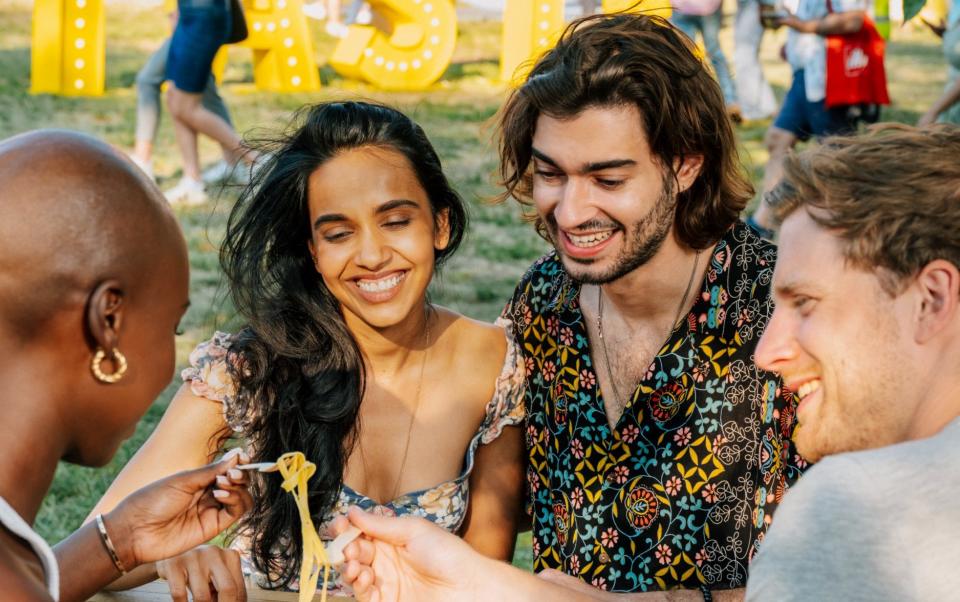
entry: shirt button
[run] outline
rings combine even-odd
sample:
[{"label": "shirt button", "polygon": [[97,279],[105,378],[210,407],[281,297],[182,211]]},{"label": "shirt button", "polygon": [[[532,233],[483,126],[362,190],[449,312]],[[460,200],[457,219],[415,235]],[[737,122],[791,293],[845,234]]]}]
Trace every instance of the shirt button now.
[{"label": "shirt button", "polygon": [[598,559],[600,563],[605,564],[609,564],[610,562],[610,558],[605,551],[604,551],[599,554]]}]

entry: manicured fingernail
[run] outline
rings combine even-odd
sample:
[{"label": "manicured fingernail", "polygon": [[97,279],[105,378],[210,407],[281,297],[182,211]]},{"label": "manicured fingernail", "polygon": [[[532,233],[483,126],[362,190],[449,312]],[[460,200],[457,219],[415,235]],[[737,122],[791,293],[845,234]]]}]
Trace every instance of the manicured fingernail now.
[{"label": "manicured fingernail", "polygon": [[226,452],[221,458],[221,461],[225,461],[231,459],[231,458],[240,454],[244,451],[241,447],[236,447]]},{"label": "manicured fingernail", "polygon": [[233,479],[240,480],[243,476],[243,475],[242,471],[235,469],[230,469],[227,474]]},{"label": "manicured fingernail", "polygon": [[221,486],[228,486],[230,485],[230,481],[226,477],[222,475],[217,475],[216,480],[217,484]]},{"label": "manicured fingernail", "polygon": [[214,497],[218,499],[222,499],[227,497],[231,494],[229,492],[222,490],[216,489],[212,492]]}]

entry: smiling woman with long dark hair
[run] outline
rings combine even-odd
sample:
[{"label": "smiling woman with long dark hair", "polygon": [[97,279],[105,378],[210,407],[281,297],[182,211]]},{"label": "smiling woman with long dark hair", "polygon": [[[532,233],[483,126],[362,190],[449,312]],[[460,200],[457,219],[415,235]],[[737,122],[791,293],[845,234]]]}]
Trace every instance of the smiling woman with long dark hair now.
[{"label": "smiling woman with long dark hair", "polygon": [[[523,476],[523,442],[517,424],[521,421],[524,369],[515,345],[500,325],[481,324],[427,301],[427,288],[437,268],[455,251],[463,237],[467,220],[463,203],[442,172],[440,161],[421,128],[395,109],[363,102],[334,102],[314,106],[303,112],[299,124],[273,148],[271,159],[232,211],[220,257],[236,307],[247,325],[235,334],[217,333],[193,352],[184,383],[154,434],[109,490],[101,505],[107,507],[140,482],[205,462],[230,437],[240,438],[257,460],[270,461],[289,451],[301,450],[318,466],[309,490],[310,507],[325,539],[327,523],[353,505],[388,514],[417,514],[459,534],[482,553],[506,560],[512,555]],[[243,522],[233,547],[265,586],[295,589],[302,546],[296,507],[274,474],[254,480],[254,508]],[[176,587],[241,586],[236,551],[206,548],[157,564],[157,572]]]}]

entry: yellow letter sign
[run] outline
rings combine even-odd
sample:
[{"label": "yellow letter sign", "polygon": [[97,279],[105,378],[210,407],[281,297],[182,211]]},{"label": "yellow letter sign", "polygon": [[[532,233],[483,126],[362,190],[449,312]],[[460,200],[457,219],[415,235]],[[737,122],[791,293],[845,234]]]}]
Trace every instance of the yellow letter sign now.
[{"label": "yellow letter sign", "polygon": [[564,26],[564,0],[525,0],[509,1],[505,3],[503,18],[501,58],[501,80],[516,85],[522,83],[533,64],[542,54],[554,45]]},{"label": "yellow letter sign", "polygon": [[644,14],[655,15],[665,18],[669,18],[672,14],[671,3],[667,0],[643,0],[639,2],[636,0],[602,0],[602,8],[605,13],[624,12],[643,12]]},{"label": "yellow letter sign", "polygon": [[451,0],[370,0],[373,13],[386,19],[390,30],[389,34],[374,26],[351,25],[345,38],[339,42],[329,62],[342,75],[349,78],[362,79],[380,88],[391,90],[412,90],[423,89],[439,79],[450,63],[456,42],[456,14]]},{"label": "yellow letter sign", "polygon": [[253,50],[254,81],[258,89],[284,92],[311,91],[320,89],[319,76],[314,57],[312,42],[302,10],[302,0],[245,0],[244,5],[249,37],[239,45]]},{"label": "yellow letter sign", "polygon": [[[555,44],[565,25],[563,0],[507,0],[504,8],[501,59],[501,80],[516,85],[522,83],[532,66],[541,55]],[[602,5],[604,13],[623,12],[642,12],[669,18],[671,11],[669,0],[603,0]]]},{"label": "yellow letter sign", "polygon": [[31,80],[30,93],[47,93],[71,96],[100,95],[104,89],[105,44],[104,35],[104,12],[102,0],[35,0],[32,25]]}]

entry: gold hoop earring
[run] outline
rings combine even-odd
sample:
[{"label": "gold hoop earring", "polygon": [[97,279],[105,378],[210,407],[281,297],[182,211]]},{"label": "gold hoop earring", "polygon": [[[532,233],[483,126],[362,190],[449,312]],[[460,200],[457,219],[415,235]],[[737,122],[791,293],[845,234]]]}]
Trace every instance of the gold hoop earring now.
[{"label": "gold hoop earring", "polygon": [[128,368],[127,361],[123,354],[117,349],[112,349],[111,356],[116,368],[114,372],[110,374],[104,373],[101,368],[101,363],[106,359],[107,355],[104,349],[99,347],[92,361],[91,370],[96,379],[102,383],[113,384],[122,379]]}]

